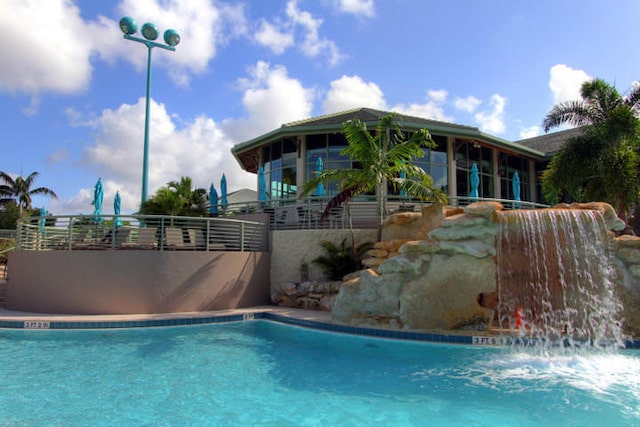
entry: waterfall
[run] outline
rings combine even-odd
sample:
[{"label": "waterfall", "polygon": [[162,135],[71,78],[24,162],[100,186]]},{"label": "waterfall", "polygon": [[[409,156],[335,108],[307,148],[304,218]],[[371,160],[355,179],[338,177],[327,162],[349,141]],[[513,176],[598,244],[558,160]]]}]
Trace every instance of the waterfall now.
[{"label": "waterfall", "polygon": [[587,346],[597,347],[622,346],[624,341],[620,326],[619,316],[622,306],[614,290],[610,245],[603,217],[600,212],[592,210],[548,209],[531,211],[521,210],[500,212],[500,230],[497,242],[497,279],[499,303],[497,315],[499,326],[503,331],[517,331],[519,337],[516,341],[527,345],[540,344],[544,346],[580,347]]}]

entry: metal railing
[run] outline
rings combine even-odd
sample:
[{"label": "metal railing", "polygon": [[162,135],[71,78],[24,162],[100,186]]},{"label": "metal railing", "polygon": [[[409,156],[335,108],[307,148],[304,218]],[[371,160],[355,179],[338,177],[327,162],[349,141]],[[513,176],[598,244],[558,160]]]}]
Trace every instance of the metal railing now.
[{"label": "metal railing", "polygon": [[[117,249],[139,250],[148,249],[162,250],[239,251],[266,251],[268,246],[267,242],[268,230],[318,229],[376,228],[379,224],[378,207],[375,196],[359,196],[347,204],[332,209],[327,217],[322,217],[330,197],[282,200],[255,201],[228,205],[216,218],[192,217],[125,215],[104,215],[97,217],[90,215],[31,217],[19,220],[16,232],[16,248],[20,250],[84,250]],[[449,204],[453,206],[463,206],[479,201],[500,202],[505,209],[528,209],[545,208],[549,206],[533,202],[488,198],[450,197]],[[423,206],[430,203],[404,196],[388,196],[383,218],[398,212],[420,212]]]},{"label": "metal railing", "polygon": [[261,222],[237,219],[227,217],[217,218],[132,215],[102,215],[98,217],[91,215],[73,215],[22,218],[18,222],[16,237],[16,250],[184,250],[207,251],[266,251],[268,246],[267,241],[267,225]]},{"label": "metal railing", "polygon": [[[220,211],[222,216],[229,217],[263,213],[268,215],[269,230],[312,229],[342,229],[349,228],[349,222],[355,228],[376,228],[379,223],[376,196],[357,196],[348,204],[332,209],[328,216],[323,219],[323,215],[326,206],[331,197],[318,198],[312,197],[302,200],[297,199],[256,201],[234,204],[230,204],[224,211]],[[491,198],[475,198],[457,196],[449,198],[449,206],[465,206],[475,202],[486,201],[501,203],[506,210],[515,209],[531,209],[548,208],[548,205],[533,202]],[[431,203],[405,196],[388,196],[383,216],[387,218],[391,214],[399,212],[420,212],[422,207]]]}]

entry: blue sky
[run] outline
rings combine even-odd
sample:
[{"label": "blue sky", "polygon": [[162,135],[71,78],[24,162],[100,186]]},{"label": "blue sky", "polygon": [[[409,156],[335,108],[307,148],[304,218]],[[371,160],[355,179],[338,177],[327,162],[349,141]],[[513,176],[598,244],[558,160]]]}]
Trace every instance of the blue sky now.
[{"label": "blue sky", "polygon": [[0,28],[3,34],[3,63],[0,68],[1,170],[13,174],[41,173],[37,184],[56,190],[59,200],[35,198],[34,206],[45,206],[53,214],[90,213],[93,187],[100,176],[105,183],[106,200],[112,200],[116,190],[120,191],[124,212],[136,211],[140,198],[143,143],[146,47],[123,39],[117,23],[122,16],[132,16],[140,25],[150,20],[162,31],[174,27],[183,39],[175,52],[153,49],[149,194],[169,181],[190,175],[198,187],[218,186],[224,172],[230,191],[256,187],[256,176],[243,172],[229,151],[232,146],[295,120],[357,107],[370,107],[474,126],[492,135],[513,141],[540,134],[543,117],[555,103],[576,98],[582,81],[602,77],[624,93],[640,78],[640,3],[636,0],[596,1],[592,0],[486,1],[362,0],[251,0],[244,1],[178,0],[1,0],[0,5]]}]

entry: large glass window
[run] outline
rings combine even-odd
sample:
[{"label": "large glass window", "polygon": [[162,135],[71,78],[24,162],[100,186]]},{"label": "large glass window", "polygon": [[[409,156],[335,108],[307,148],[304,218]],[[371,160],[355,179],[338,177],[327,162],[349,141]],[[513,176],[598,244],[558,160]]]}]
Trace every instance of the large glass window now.
[{"label": "large glass window", "polygon": [[494,180],[493,175],[492,154],[492,150],[477,143],[472,141],[459,140],[457,139],[454,144],[455,150],[456,176],[456,195],[462,197],[469,197],[471,190],[471,175],[472,165],[475,163],[478,169],[479,184],[478,189],[478,197],[485,198],[490,198],[495,197],[493,184]]},{"label": "large glass window", "polygon": [[[323,161],[323,169],[327,170],[348,169],[353,167],[352,163],[348,157],[339,153],[347,147],[347,141],[343,134],[335,133],[337,134],[322,134],[308,135],[306,139],[306,176],[307,180],[315,176],[317,158],[321,157]],[[335,182],[324,183],[325,193],[326,196],[332,196],[337,194],[339,183]]]},{"label": "large glass window", "polygon": [[447,149],[447,139],[445,136],[437,135],[432,135],[432,139],[436,143],[436,147],[432,149],[425,148],[423,157],[413,160],[415,164],[420,167],[433,178],[435,188],[442,190],[446,194],[448,191],[448,172]]},{"label": "large glass window", "polygon": [[520,200],[532,200],[529,188],[530,179],[529,166],[529,161],[525,158],[512,155],[505,153],[499,153],[499,157],[498,164],[499,164],[498,173],[500,180],[501,195],[502,199],[514,200],[515,196],[513,186],[513,178],[516,171],[520,180]]},{"label": "large glass window", "polygon": [[265,174],[265,181],[267,182],[268,196],[272,199],[278,199],[280,200],[291,199],[295,200],[297,196],[296,168],[297,146],[295,139],[291,138],[287,138],[275,142],[263,148],[262,155]]}]

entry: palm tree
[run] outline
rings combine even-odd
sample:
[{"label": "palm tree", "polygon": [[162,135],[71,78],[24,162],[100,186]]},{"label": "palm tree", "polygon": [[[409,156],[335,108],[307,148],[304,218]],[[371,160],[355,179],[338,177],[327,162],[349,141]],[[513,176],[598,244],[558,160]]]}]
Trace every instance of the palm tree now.
[{"label": "palm tree", "polygon": [[340,192],[328,202],[323,217],[327,217],[331,209],[349,201],[358,194],[377,192],[378,237],[380,239],[387,199],[381,194],[390,182],[394,188],[420,199],[433,201],[437,203],[446,203],[446,197],[443,192],[434,187],[432,178],[423,169],[412,164],[412,160],[424,156],[423,148],[433,148],[435,145],[427,129],[421,129],[412,133],[409,139],[401,129],[397,113],[392,113],[378,120],[374,133],[368,130],[366,124],[357,119],[344,123],[343,129],[348,145],[341,153],[346,155],[359,164],[359,168],[335,170],[325,170],[304,185],[301,198],[314,191],[318,183],[328,181],[340,181]]},{"label": "palm tree", "polygon": [[153,196],[143,203],[140,209],[140,214],[159,214],[177,216],[204,216],[206,212],[205,201],[207,191],[201,188],[192,189],[192,181],[190,177],[181,177],[180,181],[171,181],[165,186],[160,188]]},{"label": "palm tree", "polygon": [[569,194],[575,201],[605,201],[613,205],[620,217],[626,219],[632,205],[638,206],[638,180],[640,176],[640,120],[637,115],[640,104],[640,86],[634,86],[627,95],[623,96],[612,86],[601,79],[597,79],[583,83],[581,89],[581,100],[563,102],[554,106],[544,119],[543,124],[546,133],[552,128],[566,124],[582,127],[579,135],[569,139],[553,158],[542,177],[543,189],[548,200],[556,202],[561,194]]},{"label": "palm tree", "polygon": [[33,172],[25,178],[18,176],[14,178],[7,173],[0,171],[0,179],[4,181],[4,184],[0,185],[0,206],[13,200],[17,202],[19,210],[20,219],[24,214],[32,209],[32,196],[37,195],[49,196],[53,198],[57,199],[56,193],[51,189],[44,187],[32,188],[34,182],[39,175],[39,172]]}]

